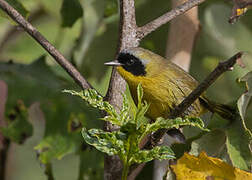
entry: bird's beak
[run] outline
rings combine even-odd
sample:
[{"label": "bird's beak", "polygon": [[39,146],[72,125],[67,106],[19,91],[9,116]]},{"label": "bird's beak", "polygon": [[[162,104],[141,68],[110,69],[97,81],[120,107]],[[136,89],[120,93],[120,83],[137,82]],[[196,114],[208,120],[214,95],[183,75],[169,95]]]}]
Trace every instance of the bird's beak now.
[{"label": "bird's beak", "polygon": [[116,60],[114,61],[112,61],[104,63],[104,65],[109,66],[119,66],[124,65],[120,63]]}]

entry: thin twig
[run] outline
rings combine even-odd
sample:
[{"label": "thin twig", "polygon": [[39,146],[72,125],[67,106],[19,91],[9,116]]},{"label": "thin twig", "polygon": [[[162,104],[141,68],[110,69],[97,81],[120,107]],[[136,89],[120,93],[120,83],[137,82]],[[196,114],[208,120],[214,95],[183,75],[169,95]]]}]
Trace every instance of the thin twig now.
[{"label": "thin twig", "polygon": [[[170,116],[169,119],[173,119],[182,115],[185,110],[209,87],[213,82],[215,82],[218,77],[225,72],[231,69],[236,63],[238,59],[240,59],[243,53],[239,52],[227,60],[223,62],[220,62],[218,66],[207,76],[203,82],[199,84],[197,88],[190,93],[174,110]],[[158,143],[167,131],[167,129],[161,129],[153,134],[152,139],[152,140],[147,142],[144,147],[144,149],[150,149],[158,144]],[[138,166],[141,166],[141,164],[135,167],[138,168]]]},{"label": "thin twig", "polygon": [[0,8],[4,11],[16,22],[29,34],[50,54],[66,71],[82,89],[85,89],[92,88],[91,86],[85,79],[77,70],[52,44],[34,27],[17,11],[4,0],[0,0]]},{"label": "thin twig", "polygon": [[174,118],[178,117],[195,101],[209,86],[215,82],[218,77],[225,72],[231,70],[232,67],[236,64],[237,60],[241,58],[243,53],[241,52],[239,52],[227,60],[223,62],[220,62],[216,68],[206,77],[204,81],[200,83],[196,89],[190,93],[188,97],[183,100],[175,109],[172,113],[170,117],[171,119]]},{"label": "thin twig", "polygon": [[[248,1],[233,0],[233,4],[234,4],[233,6],[231,15],[228,21],[229,23],[233,24],[238,18],[246,13],[245,7],[246,8],[250,6],[252,6],[252,1],[250,0],[251,1],[247,0]],[[241,11],[236,11],[239,9]],[[241,13],[238,13],[239,12]]]},{"label": "thin twig", "polygon": [[206,0],[188,0],[188,1],[181,5],[168,12],[152,21],[143,26],[138,28],[137,37],[140,40],[153,31],[154,31],[161,26],[165,24],[176,17],[184,13],[194,7],[204,2]]}]

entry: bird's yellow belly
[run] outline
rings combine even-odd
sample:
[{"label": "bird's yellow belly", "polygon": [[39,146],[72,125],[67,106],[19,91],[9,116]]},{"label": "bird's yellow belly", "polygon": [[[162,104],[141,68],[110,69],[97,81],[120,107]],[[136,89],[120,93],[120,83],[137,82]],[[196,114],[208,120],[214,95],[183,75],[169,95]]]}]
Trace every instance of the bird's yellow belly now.
[{"label": "bird's yellow belly", "polygon": [[159,103],[151,103],[149,108],[146,114],[147,116],[148,117],[153,120],[154,120],[159,117],[169,118],[168,117],[168,116],[170,113],[171,109],[168,105]]},{"label": "bird's yellow belly", "polygon": [[[142,83],[143,91],[143,101],[146,101],[150,106],[146,114],[147,117],[153,120],[154,120],[159,117],[160,117],[168,118],[168,114],[169,115],[173,105],[174,101],[167,91],[166,89],[159,89],[151,88],[153,89],[148,89],[149,86],[146,87],[144,83]],[[131,94],[136,105],[138,103],[137,100],[137,90],[136,92],[137,87],[132,85],[128,86],[130,87]]]},{"label": "bird's yellow belly", "polygon": [[[146,114],[147,117],[153,120],[154,120],[159,117],[168,118],[168,117],[173,109],[179,104],[183,101],[184,97],[181,95],[174,92],[172,92],[168,91],[173,89],[161,88],[155,89],[152,85],[152,89],[148,89],[148,85],[147,88],[143,82],[142,85],[144,92],[143,97],[143,101],[146,101],[150,106]],[[200,116],[203,112],[204,111],[202,106],[199,101],[200,100],[196,100],[185,112],[184,115],[195,116]],[[131,94],[135,103],[136,105],[137,103],[137,95],[136,86],[131,85],[130,88]]]},{"label": "bird's yellow belly", "polygon": [[[137,88],[138,84],[141,84],[143,91],[143,100],[147,102],[150,106],[148,110],[146,116],[154,120],[158,117],[168,118],[171,112],[176,106],[182,102],[185,97],[189,95],[191,86],[183,82],[179,84],[180,79],[175,79],[174,82],[171,79],[166,73],[161,73],[157,76],[149,78],[142,76],[134,76],[130,73],[124,70],[123,68],[119,67],[118,70],[120,74],[124,77],[128,84],[131,92],[132,97],[136,105],[138,103],[137,92]],[[200,116],[203,111],[203,107],[197,99],[182,115],[196,116]]]}]

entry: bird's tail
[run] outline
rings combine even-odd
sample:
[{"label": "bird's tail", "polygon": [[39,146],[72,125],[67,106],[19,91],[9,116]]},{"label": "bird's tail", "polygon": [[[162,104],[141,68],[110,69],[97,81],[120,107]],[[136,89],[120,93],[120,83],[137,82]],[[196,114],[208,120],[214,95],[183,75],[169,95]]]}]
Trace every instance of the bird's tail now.
[{"label": "bird's tail", "polygon": [[203,104],[206,104],[206,108],[210,110],[208,111],[212,111],[211,112],[219,114],[221,117],[230,121],[234,120],[236,116],[236,112],[237,112],[235,108],[231,106],[223,104],[218,103],[211,101],[203,99],[205,100],[203,101],[208,101]]}]

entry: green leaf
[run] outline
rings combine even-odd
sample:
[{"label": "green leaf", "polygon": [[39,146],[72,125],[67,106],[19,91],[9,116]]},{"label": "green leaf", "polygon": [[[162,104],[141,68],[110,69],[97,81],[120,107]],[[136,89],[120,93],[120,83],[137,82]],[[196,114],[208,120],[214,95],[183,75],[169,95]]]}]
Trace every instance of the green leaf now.
[{"label": "green leaf", "polygon": [[220,156],[223,152],[225,150],[224,146],[225,148],[226,135],[224,131],[219,129],[215,129],[206,134],[202,136],[198,139],[192,142],[190,154],[197,156],[203,151],[207,153],[207,154],[211,156],[215,156],[220,157]]},{"label": "green leaf", "polygon": [[138,83],[137,90],[138,104],[138,109],[141,105],[142,107],[143,90],[143,89],[140,83],[139,85]]},{"label": "green leaf", "polygon": [[[227,23],[227,19],[230,15],[230,7],[222,3],[214,3],[208,6],[207,6],[204,12],[203,20],[205,28],[204,30],[207,36],[205,36],[206,40],[206,45],[203,49],[207,47],[209,49],[207,54],[213,54],[218,55],[223,58],[223,57],[228,58],[232,54],[241,50],[251,52],[251,42],[246,40],[249,38],[249,40],[252,36],[250,29],[245,23],[239,23],[239,26],[232,26],[231,24]],[[244,70],[239,70],[243,71],[244,74]]]},{"label": "green leaf", "polygon": [[138,84],[137,89],[138,102],[137,109],[136,113],[134,117],[134,121],[135,121],[137,126],[136,127],[138,130],[142,125],[146,125],[148,122],[148,121],[144,116],[146,113],[149,107],[149,106],[146,102],[142,103],[143,93],[143,89],[141,85],[142,84]]},{"label": "green leaf", "polygon": [[28,137],[32,136],[33,132],[33,128],[31,124],[28,120],[28,112],[25,106],[21,100],[19,100],[17,104],[8,114],[7,119],[8,117],[8,122],[7,127],[0,127],[0,131],[3,135],[4,136],[12,141],[16,142],[16,143],[20,144],[24,143],[24,142]]},{"label": "green leaf", "polygon": [[104,154],[100,152],[95,150],[91,146],[87,146],[85,143],[85,147],[86,149],[80,153],[80,158],[79,175],[78,180],[82,180],[86,178],[90,179],[90,180],[94,179],[93,180],[103,179],[104,163]]},{"label": "green leaf", "polygon": [[84,127],[82,131],[82,135],[86,143],[93,146],[97,149],[109,155],[118,155],[124,164],[123,177],[127,176],[128,167],[133,163],[138,163],[147,162],[156,159],[162,160],[163,159],[171,159],[175,158],[173,151],[168,147],[163,146],[154,148],[150,150],[139,150],[139,144],[143,138],[150,133],[156,131],[160,129],[164,129],[177,128],[180,126],[189,125],[193,126],[198,127],[203,130],[208,131],[204,127],[202,120],[200,118],[186,117],[184,119],[180,118],[169,120],[162,118],[158,118],[153,124],[148,124],[148,121],[142,120],[144,116],[147,111],[148,107],[147,103],[142,103],[143,94],[143,90],[140,84],[137,86],[138,102],[136,113],[134,113],[133,117],[129,117],[130,108],[128,102],[125,95],[123,95],[123,106],[119,116],[113,107],[108,102],[104,101],[102,97],[94,90],[90,89],[79,92],[68,90],[63,91],[73,95],[80,96],[84,100],[88,102],[91,106],[107,112],[109,115],[102,119],[108,121],[121,127],[118,131],[110,132],[106,132],[100,129],[92,129],[88,130]]},{"label": "green leaf", "polygon": [[[24,7],[22,3],[21,3],[17,0],[6,0],[6,2],[7,2],[16,10],[24,17],[27,18],[29,14],[29,11]],[[4,10],[0,9],[0,16],[11,20],[13,23],[13,20],[4,12],[2,11]]]},{"label": "green leaf", "polygon": [[127,139],[127,138],[125,134],[121,132],[116,131],[114,132],[106,132],[100,129],[91,129],[87,131],[84,127],[81,134],[86,142],[87,143],[93,146],[100,151],[109,154],[107,155],[112,155],[121,154],[125,153],[123,144],[125,143],[122,141]]},{"label": "green leaf", "polygon": [[[81,68],[81,72],[85,72],[85,76],[89,75],[89,73],[93,71],[92,68],[88,68],[89,66],[93,64],[96,59],[89,56],[91,47],[95,41],[95,38],[101,34],[104,34],[104,31],[106,31],[107,27],[105,27],[103,19],[104,15],[105,1],[97,0],[82,0],[81,2],[80,0],[83,10],[84,8],[84,13],[82,21],[82,31],[77,42],[76,43],[75,48],[73,53],[74,55],[74,60],[77,66],[77,67]],[[96,66],[96,75],[101,73],[100,71],[104,71],[104,67],[101,63],[97,63]],[[100,49],[98,55],[101,51],[100,50],[104,51],[104,47]],[[96,51],[94,53],[97,55]]]},{"label": "green leaf", "polygon": [[121,120],[121,124],[123,125],[128,123],[131,119],[130,112],[130,108],[128,100],[125,94],[122,94],[123,98],[123,103],[122,108],[120,112],[120,116],[119,114]]},{"label": "green leaf", "polygon": [[110,105],[107,101],[103,101],[103,97],[102,96],[98,94],[98,92],[93,89],[89,89],[82,91],[78,92],[71,90],[65,90],[62,92],[73,94],[71,95],[79,96],[84,100],[88,102],[91,107],[97,108],[100,110],[105,111],[109,114],[108,115],[101,119],[105,121],[108,121],[116,125],[121,126],[123,122],[120,119],[120,117],[112,105]]},{"label": "green leaf", "polygon": [[246,132],[242,124],[241,120],[237,119],[236,120],[236,121],[232,123],[232,125],[226,130],[226,134],[227,138],[226,139],[226,143],[227,151],[233,165],[238,168],[245,170],[249,170],[252,162],[252,156],[250,148],[249,148],[251,140],[251,136],[247,133]]},{"label": "green leaf", "polygon": [[176,158],[174,153],[170,147],[166,146],[157,146],[150,150],[141,150],[134,154],[133,155],[130,161],[132,162],[130,163],[141,163],[150,161],[156,159],[161,160],[174,159]]},{"label": "green leaf", "polygon": [[105,17],[108,17],[117,13],[118,8],[117,5],[118,7],[117,2],[116,0],[105,0],[106,4],[105,5],[105,11],[104,13]]},{"label": "green leaf", "polygon": [[74,141],[71,140],[71,137],[67,137],[62,134],[55,134],[43,138],[43,140],[35,147],[34,148],[37,152],[39,156],[39,159],[41,163],[45,164],[49,163],[52,159],[56,158],[60,160],[61,159],[66,155],[73,152],[74,151],[76,147]]},{"label": "green leaf", "polygon": [[83,10],[81,5],[79,1],[80,0],[63,0],[63,1],[60,12],[61,13],[62,21],[62,27],[72,27],[75,22],[81,17],[83,16]]},{"label": "green leaf", "polygon": [[[89,128],[92,127],[101,127],[100,121],[93,122],[98,118],[98,111],[90,108],[85,105],[81,99],[74,98],[73,96],[68,96],[62,93],[60,89],[72,88],[76,88],[76,86],[72,80],[71,81],[63,77],[64,76],[59,77],[52,71],[55,67],[51,67],[46,64],[45,56],[43,56],[28,65],[9,62],[10,63],[0,63],[0,76],[8,85],[8,94],[10,95],[6,104],[6,112],[10,112],[16,104],[17,100],[21,98],[24,103],[29,106],[35,102],[39,102],[42,111],[43,111],[45,122],[45,136],[39,144],[39,160],[44,161],[41,163],[47,163],[56,158],[61,158],[67,154],[74,153],[82,147],[83,139],[79,133],[83,125]],[[60,144],[55,144],[58,140]]]},{"label": "green leaf", "polygon": [[252,70],[250,73],[249,71],[246,75],[239,79],[239,82],[246,82],[246,92],[241,95],[237,102],[237,106],[240,114],[243,126],[245,130],[252,139],[252,134],[250,130],[246,127],[245,120],[246,111],[252,95]]},{"label": "green leaf", "polygon": [[192,126],[197,127],[204,131],[209,131],[208,129],[204,128],[204,124],[202,120],[200,118],[196,117],[185,117],[183,118],[179,117],[175,119],[165,119],[161,117],[159,118],[157,118],[155,122],[151,124],[147,124],[147,125],[141,139],[147,135],[148,134],[152,132],[154,132],[160,129],[165,129],[178,128],[181,126]]},{"label": "green leaf", "polygon": [[252,95],[252,72],[248,72],[245,76],[239,79],[239,82],[245,82],[246,86],[246,92],[241,95],[237,102],[237,106],[241,117],[237,117],[235,121],[232,124],[226,131],[227,137],[226,143],[229,156],[234,166],[244,170],[249,170],[252,162],[252,156],[251,151],[249,146],[250,146],[252,138],[252,134],[250,130],[246,127],[245,120],[246,111]]}]

